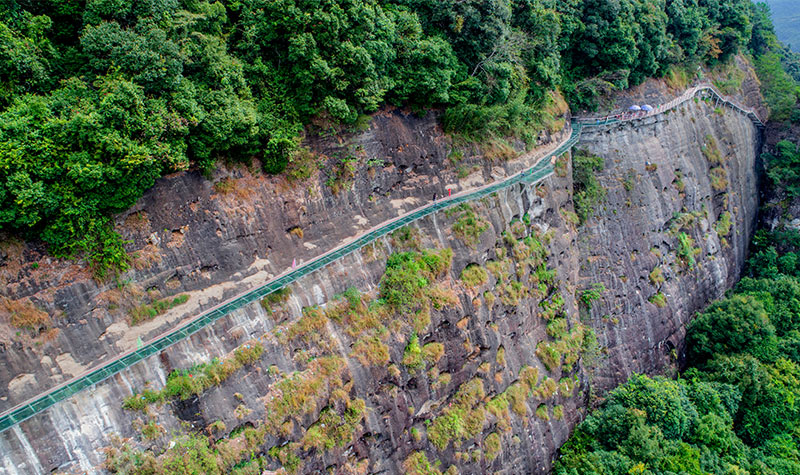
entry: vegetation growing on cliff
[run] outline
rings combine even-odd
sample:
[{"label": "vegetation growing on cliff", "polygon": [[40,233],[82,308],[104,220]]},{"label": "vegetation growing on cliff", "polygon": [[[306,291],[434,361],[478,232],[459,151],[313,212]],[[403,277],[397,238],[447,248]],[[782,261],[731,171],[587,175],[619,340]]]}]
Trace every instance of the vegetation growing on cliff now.
[{"label": "vegetation growing on cliff", "polygon": [[123,408],[130,410],[144,410],[151,404],[159,404],[174,398],[185,400],[193,396],[198,395],[210,387],[221,384],[234,373],[246,365],[252,364],[258,360],[264,351],[264,347],[261,343],[254,341],[240,346],[229,355],[221,360],[216,358],[207,363],[197,365],[187,370],[174,370],[168,377],[165,387],[161,390],[145,389],[126,398],[123,403]]},{"label": "vegetation growing on cliff", "polygon": [[[798,264],[800,232],[779,227],[771,231],[759,230],[755,235],[746,271],[750,277],[743,278],[725,299],[713,303],[688,326],[686,345],[688,368],[677,380],[634,375],[628,382],[610,393],[602,407],[583,422],[564,446],[554,470],[557,475],[654,473],[800,474],[800,413],[796,402],[800,396],[800,275]],[[779,49],[764,5],[755,6],[751,49],[772,119],[789,119],[796,107],[797,85],[780,66]],[[796,198],[800,164],[794,143],[780,142],[775,153],[763,155],[770,182],[781,197]],[[700,216],[685,213],[674,217],[670,233],[678,238],[677,255],[683,265],[692,268],[699,250],[686,232]],[[715,143],[707,138],[703,151],[711,166],[719,167],[725,161]],[[721,214],[714,228],[721,238],[731,233],[732,217],[727,210]],[[712,170],[712,186],[717,189],[725,188],[727,177]],[[660,291],[649,300],[657,305],[667,304]],[[650,279],[655,285],[660,276],[651,274]]]},{"label": "vegetation growing on cliff", "polygon": [[583,224],[591,217],[594,212],[596,205],[600,203],[606,196],[606,191],[596,178],[596,172],[602,171],[605,165],[603,158],[592,154],[584,150],[577,150],[573,156],[574,209],[579,219],[579,224]]},{"label": "vegetation growing on cliff", "polygon": [[[395,434],[417,444],[402,466],[410,473],[442,473],[437,455],[453,464],[448,447],[457,451],[456,462],[491,465],[514,443],[512,432],[535,417],[562,418],[566,402],[579,395],[580,380],[574,369],[580,357],[595,345],[593,332],[569,318],[556,274],[547,268],[547,234],[541,235],[528,216],[512,221],[492,252],[504,268],[501,282],[519,288],[518,303],[529,306],[548,322],[543,344],[549,348],[549,357],[511,353],[500,343],[484,355],[470,338],[477,323],[466,303],[457,299],[453,289],[460,289],[479,308],[477,289],[493,279],[480,265],[466,266],[467,283],[453,277],[460,274],[451,270],[453,255],[450,249],[430,249],[389,254],[379,290],[366,295],[351,287],[322,306],[309,306],[293,319],[289,307],[274,305],[271,317],[277,322],[274,330],[249,348],[243,347],[224,358],[170,375],[163,389],[146,388],[123,401],[133,417],[148,417],[137,442],[121,441],[108,450],[106,467],[114,473],[161,473],[170,468],[208,473],[256,473],[283,468],[287,473],[302,473],[330,461],[355,461],[353,447],[365,433],[365,417],[396,398],[400,389],[415,384],[440,404],[420,409],[398,405],[402,413],[409,412],[409,425]],[[247,375],[256,375],[270,386],[261,399],[262,411],[248,397],[235,393],[235,418],[210,422],[205,432],[177,435],[155,430],[164,402],[182,403],[227,380],[235,386],[231,377],[243,364],[257,364]],[[283,351],[294,360],[288,372],[259,364],[263,352]],[[357,397],[356,379],[366,374],[381,382],[374,395]],[[448,372],[463,355],[475,355],[473,368]],[[417,245],[423,239],[406,239],[412,232],[393,235],[392,250],[402,243]],[[162,450],[172,438],[180,438],[184,453]],[[479,331],[498,332],[497,324],[491,323]],[[433,331],[432,315],[437,328],[449,328],[446,340],[440,330]],[[287,294],[276,295],[271,303],[278,304]],[[512,299],[507,290],[499,290],[503,299]],[[444,473],[458,473],[454,465]],[[476,443],[481,449],[468,449]]]},{"label": "vegetation growing on cliff", "polygon": [[792,232],[790,241],[772,241],[763,232],[757,240],[759,247],[774,250],[777,244],[784,248],[783,256],[775,252],[776,259],[764,259],[761,250],[749,261],[750,272],[759,278],[744,278],[729,297],[713,304],[688,326],[687,353],[690,369],[677,381],[636,376],[610,394],[604,406],[582,423],[561,451],[563,456],[556,465],[556,474],[679,473],[733,473],[788,474],[800,471],[800,453],[797,449],[800,414],[795,402],[800,395],[800,354],[797,350],[800,332],[800,282],[795,268],[777,266],[777,261],[798,249],[800,234]]},{"label": "vegetation growing on cliff", "polygon": [[[596,474],[662,473],[788,474],[800,473],[800,412],[796,402],[800,394],[800,273],[799,265],[800,232],[778,226],[775,230],[758,230],[754,236],[746,270],[747,274],[725,298],[713,303],[690,324],[687,331],[686,350],[688,369],[676,380],[635,375],[625,384],[610,393],[602,407],[583,422],[564,446],[554,471],[558,475]],[[765,154],[767,172],[780,197],[797,197],[794,183],[799,166],[794,143],[780,142],[775,155]],[[678,238],[678,256],[686,266],[695,266],[694,255],[699,251],[685,231],[700,217],[685,213],[675,217],[670,232]],[[731,233],[732,219],[728,211],[720,216],[714,228],[721,237]],[[659,293],[650,299],[654,304],[665,303],[663,294]],[[710,162],[718,161],[721,155],[706,153]],[[659,276],[650,275],[654,285]]]},{"label": "vegetation growing on cliff", "polygon": [[[446,108],[443,118],[445,129],[502,144],[502,136],[515,135],[530,143],[541,129],[552,128],[564,106],[552,92],[560,88],[577,109],[591,107],[602,92],[641,83],[646,77],[663,75],[676,63],[723,62],[747,42],[764,44],[759,14],[747,0],[685,2],[681,1],[517,0],[466,1],[426,0],[298,0],[225,2],[172,0],[118,2],[49,0],[37,2],[11,0],[0,14],[0,229],[43,240],[57,256],[86,255],[99,276],[126,269],[129,263],[120,238],[112,229],[111,216],[131,206],[161,175],[193,167],[209,172],[218,160],[248,162],[257,157],[267,173],[281,173],[291,160],[304,161],[295,151],[306,126],[313,123],[323,128],[363,123],[362,117],[385,104]],[[346,167],[333,178],[339,188],[347,188],[351,171]],[[762,69],[769,72],[774,62],[765,57]],[[292,177],[309,175],[293,168]]]}]

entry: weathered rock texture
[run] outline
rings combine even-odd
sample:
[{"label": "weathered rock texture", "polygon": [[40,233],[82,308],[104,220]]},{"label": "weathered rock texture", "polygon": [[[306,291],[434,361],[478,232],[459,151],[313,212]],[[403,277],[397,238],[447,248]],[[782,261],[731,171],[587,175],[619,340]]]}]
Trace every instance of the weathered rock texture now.
[{"label": "weathered rock texture", "polygon": [[[130,211],[118,218],[118,229],[130,242],[134,268],[116,282],[96,283],[79,263],[50,259],[40,246],[9,241],[0,246],[0,298],[32,308],[31,304],[50,313],[50,330],[31,332],[13,329],[6,318],[0,318],[0,411],[6,410],[110,357],[135,348],[139,337],[146,342],[202,310],[253,287],[297,264],[316,256],[381,223],[439,197],[501,177],[529,166],[561,136],[542,136],[542,147],[513,161],[487,164],[476,150],[468,150],[455,166],[446,157],[451,147],[432,114],[422,118],[396,111],[378,114],[367,131],[350,136],[314,140],[311,145],[320,154],[319,167],[308,181],[291,184],[281,177],[268,177],[240,168],[219,171],[212,182],[195,173],[183,173],[161,179]],[[188,292],[188,302],[146,322],[131,327],[129,313],[139,305]],[[336,180],[346,157],[356,157],[355,173]],[[337,195],[332,192],[328,182],[341,188]]]},{"label": "weathered rock texture", "polygon": [[[345,359],[342,382],[349,396],[366,401],[366,417],[353,434],[353,442],[322,455],[313,448],[302,452],[305,472],[361,465],[369,472],[403,473],[403,462],[416,449],[463,472],[544,473],[588,403],[590,379],[602,390],[624,381],[631,372],[655,373],[679,355],[684,325],[693,313],[730,286],[740,273],[757,210],[756,164],[760,138],[747,118],[726,110],[719,115],[702,102],[642,123],[587,131],[579,146],[605,157],[606,167],[599,177],[608,195],[589,222],[576,229],[572,221],[572,185],[568,166],[536,188],[515,187],[473,205],[489,226],[473,249],[454,236],[452,226],[460,214],[438,214],[417,222],[422,246],[454,249],[453,269],[437,284],[453,291],[458,301],[431,312],[431,322],[419,335],[422,344],[439,341],[445,348],[443,359],[417,374],[400,364],[411,330],[401,323],[390,327],[386,343],[399,375],[381,367],[365,367],[349,354],[353,339],[342,326],[331,321],[325,325],[326,344],[281,341],[275,319],[254,303],[160,354],[0,435],[0,471],[10,474],[97,470],[114,433],[133,439],[132,444],[163,451],[167,439],[140,440],[137,421],[153,419],[169,433],[185,419],[198,429],[221,419],[227,428],[219,437],[247,424],[257,426],[265,417],[265,397],[283,375],[306,369],[310,358],[332,353]],[[482,168],[458,183],[455,167],[443,168],[449,146],[432,118],[420,119],[394,112],[375,119],[371,128],[343,146],[331,143],[313,144],[329,156],[350,153],[363,157],[351,190],[333,195],[316,180],[295,188],[280,180],[254,177],[244,170],[233,170],[233,189],[221,194],[196,174],[164,178],[119,224],[140,252],[129,286],[96,285],[71,264],[47,261],[33,246],[6,246],[3,274],[10,299],[29,298],[55,316],[56,335],[9,336],[0,353],[0,391],[3,410],[112,353],[123,351],[178,323],[184,316],[253,285],[335,244],[437,194],[512,171],[525,160]],[[478,435],[438,450],[425,438],[426,420],[434,420],[450,406],[459,387],[478,377],[485,391],[482,407],[517,381],[524,366],[538,369],[540,386],[548,380],[567,384],[552,394],[529,394],[510,416],[507,431],[498,417],[487,413]],[[162,388],[168,372],[221,356],[253,338],[261,338],[267,350],[261,358],[195,399],[153,407],[149,416],[121,410],[123,398],[146,385]],[[547,267],[555,271],[555,280],[548,292],[537,291],[529,269],[515,275],[523,260],[514,258],[508,279],[521,281],[527,290],[519,297],[488,303],[484,291],[503,294],[494,275],[479,290],[465,288],[457,278],[468,264],[502,260],[497,247],[513,249],[501,233],[519,232],[512,221],[526,222],[520,235],[534,235],[546,245]],[[298,319],[303,307],[326,304],[350,286],[373,295],[385,267],[385,257],[399,245],[389,238],[296,283],[284,318]],[[581,319],[597,332],[601,357],[548,368],[536,354],[542,342],[552,342],[540,303],[559,293],[564,298],[563,312],[573,330],[581,328]],[[189,293],[189,302],[132,329],[125,321],[127,308],[150,299],[147,290],[165,295]],[[298,416],[290,435],[269,435],[262,449],[298,438],[317,418],[324,402],[314,410]],[[575,296],[596,282],[606,289],[590,309],[579,310]],[[679,233],[691,237],[694,266],[679,257]],[[502,449],[494,461],[487,457],[486,436],[498,432]],[[369,171],[367,157],[382,158],[387,166]],[[659,290],[666,297],[663,309],[647,301]],[[721,158],[713,174],[707,155],[717,148]],[[451,380],[436,387],[437,373],[450,373]],[[655,267],[661,267],[665,282],[649,278]],[[725,212],[730,213],[730,230],[717,223]],[[555,418],[555,407],[563,408],[563,419]],[[480,161],[468,156],[467,167]]]},{"label": "weathered rock texture", "polygon": [[[608,360],[598,372],[596,381],[601,388],[613,387],[632,372],[648,373],[666,366],[670,359],[681,357],[685,325],[694,313],[712,300],[718,298],[738,280],[756,220],[758,207],[757,165],[761,138],[749,120],[738,114],[714,111],[712,105],[694,101],[678,111],[636,124],[587,130],[580,145],[605,158],[606,170],[598,177],[608,193],[595,218],[581,228],[579,241],[581,282],[584,287],[601,282],[607,290],[592,309],[592,323],[608,353]],[[691,251],[696,264],[692,265],[679,258],[681,232],[692,240]],[[659,292],[665,297],[666,306],[660,307],[648,301]],[[653,273],[654,269],[660,269],[664,282]],[[727,212],[731,223],[730,228],[724,223]]]}]

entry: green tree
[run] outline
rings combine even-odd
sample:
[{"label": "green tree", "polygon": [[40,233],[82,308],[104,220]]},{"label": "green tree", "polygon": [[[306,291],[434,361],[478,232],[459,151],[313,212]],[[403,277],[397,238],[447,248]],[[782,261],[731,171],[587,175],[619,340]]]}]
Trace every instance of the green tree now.
[{"label": "green tree", "polygon": [[150,93],[158,93],[175,90],[180,81],[184,63],[179,46],[170,40],[165,31],[149,21],[140,21],[134,28],[124,29],[116,22],[101,22],[96,26],[90,25],[86,27],[81,38],[81,46],[90,66],[95,74],[104,74],[112,68],[116,68]]},{"label": "green tree", "polygon": [[681,439],[689,435],[698,417],[697,411],[691,402],[684,386],[677,382],[661,378],[652,379],[641,375],[633,375],[626,384],[612,391],[608,399],[608,404],[613,405],[617,404],[626,407],[645,411],[647,423],[657,426],[665,437],[671,439]]},{"label": "green tree", "polygon": [[777,341],[774,328],[761,301],[749,295],[735,295],[731,297],[712,304],[691,323],[687,331],[687,355],[694,364],[699,365],[717,354],[725,355],[742,353],[751,354],[763,361],[770,361],[775,358],[777,350]]},{"label": "green tree", "polygon": [[776,154],[766,153],[762,155],[767,171],[767,175],[775,186],[783,190],[790,196],[796,196],[800,195],[800,154],[796,145],[788,141],[779,141],[775,148]]},{"label": "green tree", "polygon": [[707,363],[707,378],[711,380],[731,384],[738,387],[742,395],[742,399],[734,419],[736,433],[747,443],[757,446],[782,433],[791,433],[798,422],[799,409],[795,402],[800,394],[800,382],[797,364],[785,359],[780,359],[773,365],[767,365],[749,355],[737,356],[720,355]]}]

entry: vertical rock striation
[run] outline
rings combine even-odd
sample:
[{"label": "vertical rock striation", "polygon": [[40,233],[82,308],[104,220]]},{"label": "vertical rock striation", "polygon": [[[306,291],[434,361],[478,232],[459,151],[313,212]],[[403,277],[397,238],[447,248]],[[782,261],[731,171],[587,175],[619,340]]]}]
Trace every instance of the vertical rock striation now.
[{"label": "vertical rock striation", "polygon": [[[114,433],[130,440],[131,447],[169,453],[169,434],[185,424],[212,434],[223,445],[226,438],[240,439],[277,417],[274,402],[287,379],[311,377],[324,361],[335,361],[311,405],[293,413],[290,424],[261,432],[259,454],[273,447],[299,454],[303,472],[322,471],[334,465],[341,472],[402,473],[421,456],[464,473],[546,473],[558,449],[591,402],[589,384],[602,391],[624,381],[631,372],[654,373],[680,357],[684,328],[691,315],[734,284],[741,270],[758,209],[756,164],[761,138],[747,118],[728,110],[718,112],[702,101],[689,103],[678,111],[636,123],[586,131],[578,147],[603,157],[606,166],[597,176],[607,195],[584,225],[575,227],[569,160],[558,163],[557,173],[536,187],[516,186],[456,211],[434,215],[414,223],[408,235],[386,238],[294,284],[288,301],[269,310],[256,303],[227,316],[194,336],[0,435],[0,472],[16,475],[54,471],[98,471]],[[334,196],[313,184],[303,193],[239,173],[240,197],[219,194],[197,176],[185,174],[162,180],[123,221],[136,249],[154,251],[135,273],[137,286],[167,294],[189,292],[189,304],[199,308],[281,271],[294,259],[317,255],[323,242],[345,239],[458,182],[453,171],[441,171],[448,146],[435,124],[397,114],[379,119],[358,140],[367,154],[392,160],[382,172],[358,171],[351,191]],[[112,291],[69,274],[65,263],[50,268],[65,280],[50,304],[67,309],[60,336],[42,345],[15,343],[2,349],[3,407],[10,406],[110,352],[174,325],[187,310],[177,307],[142,331],[131,327],[97,296]],[[339,313],[342,292],[354,286],[366,303],[375,299],[391,252],[452,248],[452,266],[431,283],[429,323],[419,312],[386,313],[379,339],[390,363],[370,364],[359,358],[357,349],[364,334]],[[123,399],[145,388],[162,389],[170,372],[222,357],[256,339],[265,351],[260,357],[196,396],[150,405],[146,412],[122,410]],[[310,438],[327,412],[363,400],[365,411],[348,429],[344,443],[317,446]],[[11,281],[15,298],[42,296],[29,272],[20,269]],[[314,321],[315,331],[299,334],[294,324],[318,304],[325,317]],[[518,162],[477,169],[465,181],[511,172]],[[583,291],[599,283],[604,289],[589,309],[579,303]],[[427,352],[421,363],[409,357],[413,333]],[[468,283],[461,272],[480,267],[487,277]],[[384,127],[414,130],[396,144]],[[275,452],[266,458],[273,470],[290,459]],[[141,436],[148,421],[164,430],[151,438]],[[596,334],[600,351],[592,349],[590,329]]]}]

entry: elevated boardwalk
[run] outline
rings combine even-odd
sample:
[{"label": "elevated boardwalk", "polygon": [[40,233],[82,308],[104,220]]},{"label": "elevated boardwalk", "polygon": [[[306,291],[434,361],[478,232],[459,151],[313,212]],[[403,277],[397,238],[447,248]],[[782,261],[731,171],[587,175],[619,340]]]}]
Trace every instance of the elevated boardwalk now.
[{"label": "elevated boardwalk", "polygon": [[467,202],[476,200],[521,183],[529,185],[537,183],[549,177],[554,171],[551,159],[568,151],[577,143],[584,128],[636,121],[661,114],[674,109],[697,96],[714,99],[718,105],[722,105],[746,116],[760,129],[766,127],[754,111],[742,107],[722,95],[709,84],[694,86],[669,103],[656,107],[654,111],[642,114],[619,114],[600,117],[574,118],[570,125],[570,134],[552,151],[539,159],[534,165],[503,180],[432,202],[408,213],[378,225],[360,236],[270,280],[266,283],[207,310],[190,321],[155,338],[138,349],[124,353],[40,395],[14,407],[0,415],[0,433],[85,389],[89,388],[190,336],[228,314],[260,299],[310,274],[400,228],[436,212]]}]

